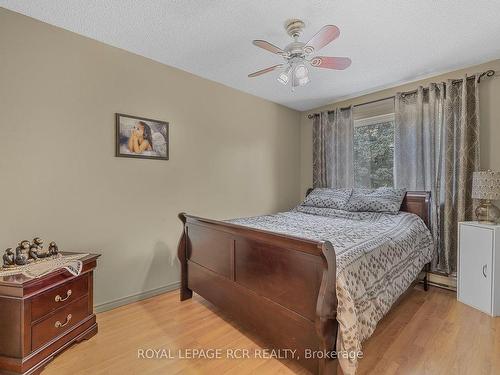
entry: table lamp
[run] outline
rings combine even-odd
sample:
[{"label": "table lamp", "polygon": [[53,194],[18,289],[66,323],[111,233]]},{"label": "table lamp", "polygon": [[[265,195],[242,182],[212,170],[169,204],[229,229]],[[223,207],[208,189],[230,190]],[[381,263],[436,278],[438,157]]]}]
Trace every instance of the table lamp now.
[{"label": "table lamp", "polygon": [[472,198],[481,200],[475,211],[476,217],[479,222],[485,224],[496,224],[500,217],[500,209],[494,205],[491,201],[500,199],[500,172],[494,172],[490,170],[487,171],[473,172],[472,191]]}]

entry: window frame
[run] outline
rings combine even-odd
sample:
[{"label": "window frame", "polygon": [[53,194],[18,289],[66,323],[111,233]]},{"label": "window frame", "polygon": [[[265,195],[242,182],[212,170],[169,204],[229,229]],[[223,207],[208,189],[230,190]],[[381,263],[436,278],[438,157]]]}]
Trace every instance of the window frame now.
[{"label": "window frame", "polygon": [[359,119],[355,119],[354,122],[354,127],[361,127],[373,125],[380,123],[387,122],[391,122],[391,121],[395,123],[395,113],[390,113],[386,114],[380,115]]}]

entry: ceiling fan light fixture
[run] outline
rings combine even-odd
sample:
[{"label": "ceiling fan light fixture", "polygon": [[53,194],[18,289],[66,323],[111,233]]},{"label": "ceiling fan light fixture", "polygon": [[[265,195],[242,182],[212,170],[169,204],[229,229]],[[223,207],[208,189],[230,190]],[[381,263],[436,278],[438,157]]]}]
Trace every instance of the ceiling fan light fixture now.
[{"label": "ceiling fan light fixture", "polygon": [[294,73],[294,80],[298,86],[303,86],[307,85],[310,81],[309,76],[309,72],[307,68],[304,63],[300,63],[295,66]]},{"label": "ceiling fan light fixture", "polygon": [[302,87],[303,86],[307,85],[310,81],[309,77],[308,76],[304,76],[306,77],[298,78],[297,81],[298,85]]},{"label": "ceiling fan light fixture", "polygon": [[277,79],[277,81],[284,85],[287,85],[288,82],[290,77],[291,67],[292,66],[288,66],[284,71],[280,73]]},{"label": "ceiling fan light fixture", "polygon": [[294,70],[295,77],[298,79],[300,79],[308,76],[308,70],[304,63],[300,63],[298,64],[297,64]]}]

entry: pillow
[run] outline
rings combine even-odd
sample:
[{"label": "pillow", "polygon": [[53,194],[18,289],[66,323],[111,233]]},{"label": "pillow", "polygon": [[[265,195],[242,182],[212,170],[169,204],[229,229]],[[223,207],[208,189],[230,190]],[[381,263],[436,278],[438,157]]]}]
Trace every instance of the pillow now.
[{"label": "pillow", "polygon": [[377,189],[353,189],[352,193],[344,208],[346,210],[356,212],[379,212],[395,214],[399,212],[401,205],[406,193],[406,189],[395,189],[386,187],[382,187]]},{"label": "pillow", "polygon": [[303,206],[322,207],[338,209],[343,209],[348,200],[351,195],[352,189],[343,189],[321,188],[316,188],[312,191],[311,191],[302,204]]}]

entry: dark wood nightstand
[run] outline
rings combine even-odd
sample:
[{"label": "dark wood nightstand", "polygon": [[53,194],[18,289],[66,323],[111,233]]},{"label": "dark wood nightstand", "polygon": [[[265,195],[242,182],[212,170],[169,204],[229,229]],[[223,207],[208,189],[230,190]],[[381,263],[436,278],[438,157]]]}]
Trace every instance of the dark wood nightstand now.
[{"label": "dark wood nightstand", "polygon": [[0,277],[0,374],[39,374],[48,362],[72,344],[90,338],[98,332],[96,317],[93,311],[93,272],[97,264],[97,258],[101,255],[91,254],[82,259],[83,265],[81,274],[75,277],[64,269],[58,270],[38,279],[32,279],[19,275]]}]

